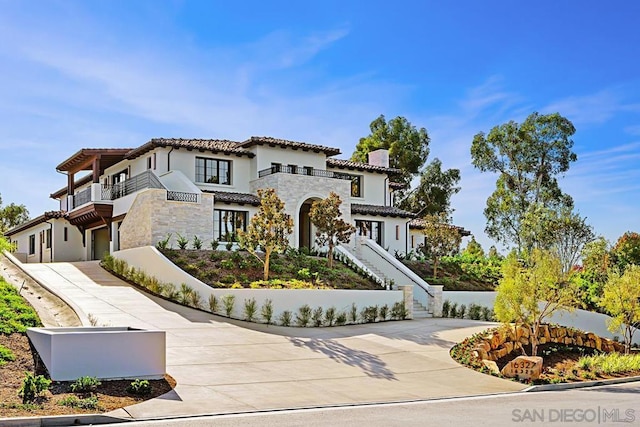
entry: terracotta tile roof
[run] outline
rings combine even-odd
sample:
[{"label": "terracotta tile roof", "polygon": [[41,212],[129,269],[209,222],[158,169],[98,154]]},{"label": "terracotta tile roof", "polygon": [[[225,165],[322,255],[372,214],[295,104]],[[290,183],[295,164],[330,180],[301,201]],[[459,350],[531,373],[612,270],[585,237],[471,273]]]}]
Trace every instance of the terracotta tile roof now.
[{"label": "terracotta tile roof", "polygon": [[98,155],[100,158],[100,174],[107,168],[123,160],[126,154],[132,150],[131,148],[82,148],[56,167],[56,171],[64,171],[74,173],[83,170],[92,170],[92,162]]},{"label": "terracotta tile roof", "polygon": [[[409,227],[412,229],[424,229],[428,223],[427,221],[421,218],[415,218],[409,222]],[[441,225],[446,225],[450,227],[457,228],[460,233],[462,237],[471,235],[470,231],[466,230],[462,227],[449,224],[443,224]]]},{"label": "terracotta tile roof", "polygon": [[[91,183],[93,178],[92,174],[89,174],[79,179],[74,181],[74,186],[76,189],[86,184]],[[50,194],[50,198],[57,199],[66,194],[68,190],[66,186]]]},{"label": "terracotta tile roof", "polygon": [[188,150],[210,151],[216,153],[221,152],[227,154],[234,154],[239,156],[246,155],[249,157],[254,157],[254,154],[244,148],[236,141],[212,139],[193,139],[171,138],[154,138],[143,145],[128,152],[125,157],[127,159],[134,159],[152,150],[157,147],[165,147],[184,148]]},{"label": "terracotta tile roof", "polygon": [[383,167],[381,166],[372,165],[367,163],[355,162],[348,160],[328,158],[327,161],[327,166],[341,169],[345,169],[367,171],[382,173],[393,174],[393,175],[402,173],[401,169]]},{"label": "terracotta tile roof", "polygon": [[253,136],[239,144],[244,147],[250,147],[254,145],[265,145],[285,147],[290,147],[295,150],[298,149],[305,151],[324,152],[327,156],[331,156],[341,154],[340,149],[336,148],[302,142],[293,141],[263,136]]},{"label": "terracotta tile roof", "polygon": [[49,211],[37,217],[19,225],[11,229],[3,234],[8,237],[35,226],[45,222],[50,219],[66,218],[67,213],[63,211]]},{"label": "terracotta tile roof", "polygon": [[248,204],[255,206],[258,206],[260,203],[260,199],[256,195],[245,193],[229,192],[219,191],[203,190],[204,193],[209,193],[214,195],[214,203],[221,202],[225,203]]},{"label": "terracotta tile roof", "polygon": [[364,214],[380,216],[387,216],[400,217],[411,218],[415,217],[415,214],[392,206],[384,206],[364,204],[351,204],[351,214]]}]

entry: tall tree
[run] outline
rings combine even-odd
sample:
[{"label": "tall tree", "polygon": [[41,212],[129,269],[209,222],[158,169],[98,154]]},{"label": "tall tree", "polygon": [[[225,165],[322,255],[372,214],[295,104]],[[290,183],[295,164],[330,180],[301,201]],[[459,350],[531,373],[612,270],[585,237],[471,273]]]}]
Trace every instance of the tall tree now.
[{"label": "tall tree", "polygon": [[317,227],[316,238],[319,245],[328,245],[327,262],[330,269],[333,265],[333,255],[334,247],[339,244],[348,242],[352,234],[356,231],[355,227],[342,219],[342,212],[340,211],[341,199],[335,192],[331,192],[327,198],[313,202],[309,215],[311,222]]},{"label": "tall tree", "polygon": [[29,213],[27,209],[24,205],[17,205],[12,203],[2,208],[2,199],[0,195],[0,233],[3,233],[10,229],[19,225],[29,220]]},{"label": "tall tree", "polygon": [[595,239],[595,235],[591,226],[586,223],[586,219],[574,212],[572,207],[564,205],[551,208],[545,207],[541,204],[530,205],[523,218],[521,230],[521,241],[524,242],[526,248],[539,248],[553,251],[559,258],[563,267],[563,271],[567,272],[575,266],[585,245]]},{"label": "tall tree", "polygon": [[485,259],[485,253],[481,245],[476,241],[474,236],[472,236],[470,241],[468,242],[466,247],[463,251],[463,255],[466,255],[472,259]]},{"label": "tall tree", "polygon": [[496,290],[497,293],[494,308],[497,320],[508,325],[514,323],[516,327],[521,326],[529,329],[532,356],[537,355],[539,329],[542,323],[554,313],[560,310],[573,311],[580,303],[577,283],[570,274],[563,272],[560,260],[552,252],[534,249],[529,257],[524,262],[518,258],[516,253],[512,252],[503,263],[502,277]]},{"label": "tall tree", "polygon": [[438,158],[434,158],[424,169],[420,174],[420,181],[417,187],[399,201],[398,207],[413,212],[421,212],[428,215],[433,215],[443,213],[451,214],[452,210],[450,206],[451,196],[458,193],[461,189],[458,185],[460,180],[460,173],[459,169],[452,169],[442,170],[442,163]]},{"label": "tall tree", "polygon": [[388,149],[390,166],[402,170],[401,182],[408,187],[413,177],[417,175],[428,158],[430,138],[425,128],[416,129],[406,118],[400,116],[386,122],[385,115],[381,115],[370,124],[371,133],[367,136],[360,139],[351,158],[352,161],[363,162],[368,162],[367,154],[378,149]]},{"label": "tall tree", "polygon": [[630,265],[621,276],[619,272],[612,272],[604,288],[603,296],[600,301],[600,306],[612,316],[608,324],[608,329],[612,332],[620,331],[624,334],[625,344],[625,351],[628,355],[633,338],[633,335],[640,322],[640,265]]},{"label": "tall tree", "polygon": [[[269,273],[270,257],[273,252],[283,252],[289,245],[288,236],[292,233],[293,227],[293,221],[290,215],[284,213],[284,203],[277,195],[274,189],[269,188],[265,189],[258,189],[257,194],[260,199],[260,204],[258,212],[252,217],[246,231],[238,230],[239,245],[246,249],[263,263],[264,267],[263,274],[263,279],[268,280]],[[257,255],[257,249],[261,249],[264,253],[264,259]]]},{"label": "tall tree", "polygon": [[615,261],[619,268],[624,269],[629,265],[640,265],[640,234],[635,232],[627,231],[618,239],[612,250]]},{"label": "tall tree", "polygon": [[450,255],[459,250],[461,240],[461,236],[458,228],[449,223],[449,218],[446,213],[441,213],[436,215],[428,215],[424,217],[425,223],[425,227],[421,230],[425,237],[424,252],[427,256],[431,258],[433,267],[434,279],[437,279],[437,270],[439,265],[440,259],[444,256]]},{"label": "tall tree", "polygon": [[577,160],[576,154],[572,152],[573,142],[571,137],[576,131],[571,122],[557,113],[545,115],[533,113],[521,124],[512,121],[495,127],[486,135],[482,132],[475,135],[471,148],[472,164],[482,172],[491,172],[499,174],[494,193],[489,197],[485,211],[487,222],[486,232],[491,237],[506,244],[513,244],[520,250],[525,249],[521,237],[522,220],[531,206],[540,204],[544,207],[552,207],[556,205],[572,206],[572,199],[562,192],[558,184],[557,177],[567,171],[571,163]]}]

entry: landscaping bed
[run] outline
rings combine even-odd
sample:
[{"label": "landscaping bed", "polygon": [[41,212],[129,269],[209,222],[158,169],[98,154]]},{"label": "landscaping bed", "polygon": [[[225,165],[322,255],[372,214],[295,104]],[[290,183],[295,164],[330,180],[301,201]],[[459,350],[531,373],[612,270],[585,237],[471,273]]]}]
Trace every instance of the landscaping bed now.
[{"label": "landscaping bed", "polygon": [[149,381],[150,393],[143,395],[136,395],[126,391],[132,380],[105,381],[89,393],[72,393],[71,382],[52,382],[50,386],[32,401],[25,403],[18,394],[27,373],[37,376],[42,375],[44,379],[48,378],[46,369],[35,351],[31,346],[25,332],[27,327],[41,326],[41,322],[32,307],[28,305],[15,289],[0,277],[0,418],[46,415],[57,415],[107,412],[159,396],[171,390],[175,386],[175,382],[169,375],[160,380]]},{"label": "landscaping bed", "polygon": [[362,274],[357,273],[338,261],[334,261],[333,266],[329,269],[326,258],[307,255],[301,251],[291,249],[285,254],[275,254],[271,255],[269,282],[263,282],[263,265],[256,257],[245,251],[204,250],[186,249],[161,249],[161,253],[183,270],[203,282],[215,288],[291,288],[296,289],[311,288],[379,290],[383,289],[379,284]]},{"label": "landscaping bed", "polygon": [[[640,376],[640,351],[632,351],[630,355],[626,356],[617,351],[607,353],[591,347],[553,343],[545,343],[538,346],[538,356],[543,357],[543,368],[539,378],[529,383],[534,384],[550,384],[578,382]],[[491,371],[476,354],[478,345],[482,340],[500,330],[500,326],[474,335],[455,345],[450,352],[451,357],[458,362],[474,370],[503,378],[508,378],[500,374]],[[521,350],[514,351],[494,361],[500,370],[517,357],[523,355]],[[524,345],[525,354],[530,354],[530,346]]]}]

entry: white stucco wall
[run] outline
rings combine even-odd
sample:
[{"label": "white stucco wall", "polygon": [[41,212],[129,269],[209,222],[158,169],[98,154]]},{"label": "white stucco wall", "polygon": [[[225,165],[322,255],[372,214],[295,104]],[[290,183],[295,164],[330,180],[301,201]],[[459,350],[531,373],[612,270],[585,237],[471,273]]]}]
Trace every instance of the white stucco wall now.
[{"label": "white stucco wall", "polygon": [[124,327],[80,327],[76,328],[28,328],[27,334],[41,357],[52,379],[56,381],[71,381],[84,376],[96,377],[100,379],[161,379],[166,371],[166,340],[164,331],[134,330]]},{"label": "white stucco wall", "polygon": [[[592,332],[600,336],[610,338],[617,335],[622,341],[622,334],[618,332],[614,333],[609,332],[607,328],[607,322],[610,317],[604,314],[581,310],[577,310],[572,313],[564,312],[559,312],[553,315],[549,320],[550,323],[556,323],[565,326],[573,327],[588,332]],[[459,305],[464,303],[467,307],[472,303],[492,308],[495,302],[496,292],[475,292],[453,291],[444,291],[443,296],[444,300],[448,300]],[[640,343],[640,333],[636,333],[633,343]]]},{"label": "white stucco wall", "polygon": [[355,302],[359,310],[367,306],[377,305],[381,306],[387,304],[390,308],[395,302],[403,301],[403,291],[396,291],[376,290],[372,291],[356,290],[289,290],[281,289],[277,290],[259,289],[214,289],[188,274],[173,264],[153,247],[141,247],[115,252],[112,256],[126,261],[130,265],[142,270],[164,282],[175,284],[177,290],[183,282],[199,292],[206,307],[209,296],[214,295],[218,298],[230,294],[235,295],[235,305],[232,317],[243,318],[244,299],[255,298],[259,308],[267,298],[273,302],[274,320],[286,309],[294,313],[303,305],[307,304],[314,308],[319,306],[326,310],[330,307],[335,307],[338,311],[347,309]]}]

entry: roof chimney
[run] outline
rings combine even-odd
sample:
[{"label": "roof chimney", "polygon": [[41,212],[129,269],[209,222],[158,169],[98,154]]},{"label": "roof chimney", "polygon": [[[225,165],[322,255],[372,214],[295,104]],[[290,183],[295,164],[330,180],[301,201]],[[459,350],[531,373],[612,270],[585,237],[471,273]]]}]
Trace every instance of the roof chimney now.
[{"label": "roof chimney", "polygon": [[389,166],[389,150],[385,149],[379,149],[368,153],[368,163],[371,165],[383,167],[388,168]]}]

